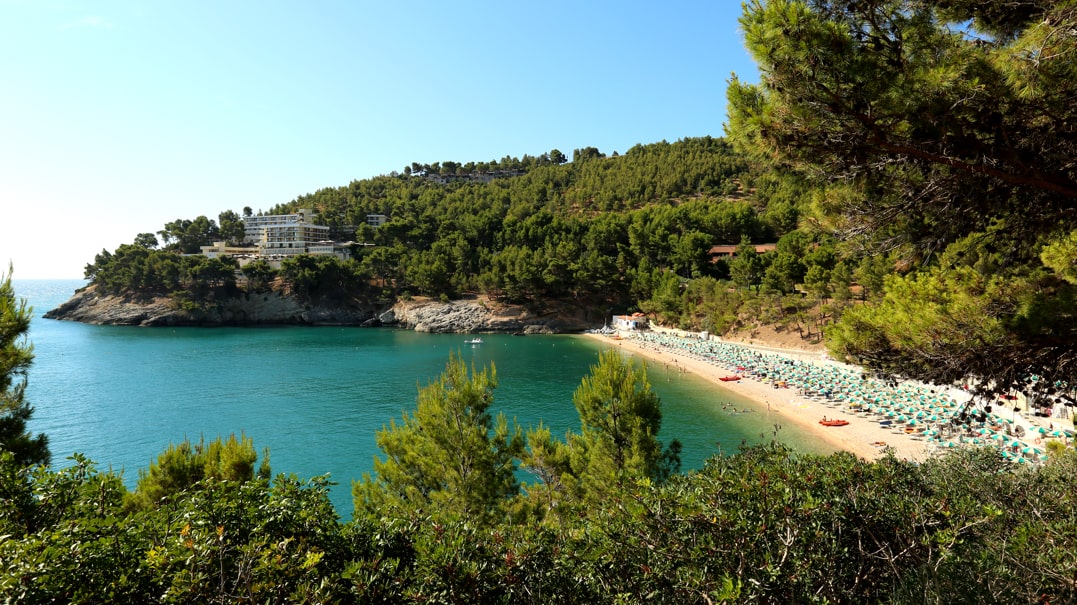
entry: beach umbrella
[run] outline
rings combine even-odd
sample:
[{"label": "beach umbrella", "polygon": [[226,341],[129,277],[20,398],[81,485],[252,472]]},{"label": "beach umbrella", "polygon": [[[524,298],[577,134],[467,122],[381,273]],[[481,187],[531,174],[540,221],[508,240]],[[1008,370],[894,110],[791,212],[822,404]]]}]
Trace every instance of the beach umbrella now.
[{"label": "beach umbrella", "polygon": [[1021,441],[1016,440],[1012,440],[1009,445],[1011,447],[1018,447],[1022,445]]}]

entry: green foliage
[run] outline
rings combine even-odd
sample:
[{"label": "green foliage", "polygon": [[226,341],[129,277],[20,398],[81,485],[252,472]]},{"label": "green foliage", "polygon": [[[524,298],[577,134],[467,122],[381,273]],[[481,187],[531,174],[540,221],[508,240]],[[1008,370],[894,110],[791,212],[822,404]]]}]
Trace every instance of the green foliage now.
[{"label": "green foliage", "polygon": [[1072,284],[1077,284],[1077,229],[1067,235],[1054,240],[1043,248],[1040,257],[1045,266],[1056,272],[1059,277]]},{"label": "green foliage", "polygon": [[261,292],[266,290],[271,282],[277,276],[277,271],[270,266],[266,261],[260,259],[251,262],[243,266],[242,273],[247,277],[247,288],[249,292]]},{"label": "green foliage", "polygon": [[678,443],[665,452],[657,437],[661,424],[660,398],[650,389],[644,369],[622,358],[617,350],[608,350],[600,353],[598,362],[584,378],[573,396],[573,402],[580,416],[581,434],[571,436],[568,443],[572,469],[580,488],[596,503],[608,495],[604,488],[628,481],[647,478],[662,480],[679,469]]},{"label": "green foliage", "polygon": [[[360,265],[354,261],[342,261],[333,256],[321,255],[299,255],[282,260],[279,275],[290,284],[293,292],[306,299],[346,300],[352,295],[362,291],[365,285],[364,272]],[[264,271],[264,276],[260,275],[264,280],[270,274]],[[258,272],[257,266],[253,271]]]},{"label": "green foliage", "polygon": [[178,290],[185,290],[200,298],[214,291],[232,291],[235,287],[236,262],[229,258],[210,258],[202,256],[183,256],[167,250],[156,250],[141,245],[123,244],[113,253],[103,250],[85,269],[85,276],[102,292],[108,294],[133,293],[143,295],[165,295]]},{"label": "green foliage", "polygon": [[[204,216],[200,216],[192,220],[180,219],[167,223],[162,230],[157,232],[161,237],[165,249],[185,254],[196,254],[200,252],[200,247],[209,245],[221,239],[221,233],[215,221]],[[229,225],[229,235],[234,235],[236,229],[234,225]],[[226,218],[231,218],[225,213]]]},{"label": "green foliage", "polygon": [[516,461],[524,447],[522,431],[517,427],[510,429],[507,419],[501,414],[495,419],[489,412],[497,382],[494,368],[469,373],[459,355],[452,355],[443,374],[435,382],[419,390],[415,412],[404,415],[401,425],[394,422],[377,433],[377,444],[387,457],[374,463],[376,477],[367,476],[353,486],[356,515],[387,515],[393,517],[429,516],[440,521],[464,520],[484,526],[504,521],[508,500],[518,493],[519,485],[515,477]]},{"label": "green foliage", "polygon": [[[1072,210],[1077,184],[1071,161],[1077,151],[1072,126],[1077,120],[1072,98],[1077,90],[1077,44],[1071,34],[1077,20],[1072,2],[970,2],[959,0],[849,2],[778,0],[746,2],[742,23],[747,46],[763,73],[758,86],[733,80],[728,90],[730,120],[727,132],[737,149],[796,169],[814,184],[809,221],[839,236],[862,259],[853,273],[870,299],[881,292],[881,277],[894,269],[932,272],[922,281],[910,276],[909,283],[930,286],[934,281],[975,286],[964,270],[971,267],[999,298],[996,305],[979,293],[968,293],[988,324],[960,346],[954,336],[960,310],[921,313],[913,318],[922,339],[934,331],[945,344],[935,348],[942,361],[924,363],[924,346],[894,344],[909,338],[904,324],[862,320],[870,311],[855,313],[841,330],[865,361],[880,359],[883,368],[928,380],[960,373],[976,383],[1012,383],[1024,380],[995,372],[1006,364],[1025,372],[1072,376],[1077,323],[1060,301],[1070,301],[1073,270],[1072,235],[1077,226]],[[823,296],[834,278],[824,276],[837,262],[820,258],[808,288]],[[895,283],[887,294],[891,311],[903,294]],[[856,336],[857,325],[868,333]]]},{"label": "green foliage", "polygon": [[644,479],[626,483],[584,514],[542,524],[501,522],[484,527],[465,519],[440,521],[427,516],[363,515],[343,525],[328,500],[325,477],[302,482],[292,477],[240,482],[205,479],[176,494],[164,507],[126,512],[122,483],[78,456],[66,470],[28,469],[0,456],[0,594],[14,602],[124,603],[329,602],[660,603],[837,602],[946,603],[1067,602],[1077,597],[1071,578],[1077,544],[1077,504],[1072,486],[1077,477],[1077,455],[1071,450],[1037,469],[1015,469],[992,449],[958,450],[917,465],[887,458],[871,463],[846,454],[803,457],[771,444],[712,459],[701,472],[673,476],[661,485]]},{"label": "green foliage", "polygon": [[150,598],[149,579],[140,565],[141,554],[152,544],[137,519],[125,516],[121,505],[125,491],[120,479],[114,475],[98,473],[91,462],[78,455],[71,458],[71,467],[56,471],[23,467],[14,462],[8,453],[0,453],[0,536],[0,592],[7,601],[19,603],[144,603]]},{"label": "green foliage", "polygon": [[[570,297],[605,306],[629,303],[629,290],[639,286],[623,276],[645,256],[652,265],[667,267],[688,277],[709,275],[713,268],[705,254],[711,244],[737,241],[743,232],[757,238],[766,231],[751,203],[723,200],[724,192],[745,166],[723,141],[707,137],[635,147],[623,156],[605,157],[595,149],[579,151],[580,161],[560,163],[558,150],[516,163],[507,158],[499,163],[412,165],[403,177],[389,176],[354,182],[346,187],[326,188],[273,210],[280,213],[298,207],[314,207],[329,225],[362,224],[367,213],[388,214],[390,222],[366,234],[374,245],[355,249],[364,276],[398,295],[407,292],[435,297],[479,290],[518,303]],[[484,184],[459,175],[493,171],[496,164],[499,178]]]},{"label": "green foliage", "polygon": [[136,237],[133,243],[138,246],[149,248],[158,248],[159,243],[156,237],[153,233],[139,233]]},{"label": "green foliage", "polygon": [[25,391],[27,384],[27,372],[33,361],[33,348],[26,340],[32,313],[25,301],[16,297],[11,281],[12,270],[10,266],[7,274],[0,274],[0,452],[10,452],[17,463],[22,465],[47,464],[50,457],[46,435],[32,436],[26,429],[26,425],[33,413],[33,409],[25,398]]},{"label": "green foliage", "polygon": [[[207,444],[202,440],[193,445],[189,439],[177,445],[171,444],[146,471],[140,471],[137,487],[127,500],[127,508],[146,510],[157,506],[199,482],[208,479],[216,481],[245,482],[254,479],[254,465],[257,460],[257,455],[251,438],[244,436],[238,438],[233,434],[224,441],[219,437]],[[258,476],[267,480],[270,474],[267,449]]]},{"label": "green foliage", "polygon": [[244,242],[245,230],[245,226],[240,215],[230,209],[219,213],[219,228],[218,235],[226,242],[230,244],[238,244]]},{"label": "green foliage", "polygon": [[[368,244],[352,246],[352,261],[302,255],[285,260],[278,275],[254,262],[245,268],[248,292],[265,291],[276,277],[300,298],[346,304],[363,300],[381,303],[413,294],[448,300],[465,293],[479,292],[511,302],[540,306],[551,300],[569,301],[589,309],[655,306],[666,320],[688,326],[697,321],[694,310],[684,309],[683,292],[670,290],[669,274],[685,280],[729,278],[729,263],[712,261],[709,251],[712,245],[769,240],[794,231],[812,198],[809,183],[793,173],[759,162],[749,163],[724,140],[704,137],[632,147],[627,153],[607,156],[592,148],[574,151],[572,163],[556,150],[537,156],[483,163],[413,164],[405,173],[357,181],[343,187],[326,188],[270,210],[280,214],[301,207],[315,208],[322,222],[338,228],[357,227],[356,238]],[[141,235],[138,244],[100,253],[85,273],[102,292],[177,296],[176,305],[195,314],[212,306],[218,294],[235,292],[231,277],[199,260],[169,253],[195,249],[208,238],[240,239],[241,217],[230,210],[220,213],[220,227],[206,218],[170,221],[160,233],[165,245],[159,250]],[[767,288],[790,292],[807,267],[780,262],[765,284]],[[366,214],[385,214],[390,220],[379,229],[365,226]],[[702,320],[709,325],[730,325],[729,316]],[[758,287],[769,260],[750,279]],[[181,301],[175,293],[182,290],[189,294]]]},{"label": "green foliage", "polygon": [[1077,291],[1072,284],[1058,282],[1049,276],[1037,275],[1022,278],[985,275],[965,266],[888,279],[884,297],[875,306],[850,309],[831,333],[831,352],[892,372],[911,374],[926,380],[948,382],[963,381],[969,376],[983,377],[978,386],[986,392],[1001,392],[1008,389],[1037,390],[1050,387],[1058,381],[1072,380],[1071,343],[1077,336],[1072,310]]},{"label": "green foliage", "polygon": [[747,289],[754,285],[759,285],[764,272],[764,262],[749,239],[745,235],[737,246],[736,253],[730,264],[730,275],[733,281],[738,287]]}]

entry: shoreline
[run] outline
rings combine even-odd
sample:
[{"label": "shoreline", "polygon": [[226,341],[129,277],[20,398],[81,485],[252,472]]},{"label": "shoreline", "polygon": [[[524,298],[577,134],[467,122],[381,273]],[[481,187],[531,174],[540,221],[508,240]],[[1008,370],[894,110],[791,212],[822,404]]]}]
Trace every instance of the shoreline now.
[{"label": "shoreline", "polygon": [[[904,434],[896,434],[872,419],[860,417],[803,396],[793,389],[773,387],[746,376],[736,382],[723,382],[719,378],[730,374],[729,370],[693,357],[678,349],[656,347],[631,338],[615,339],[599,334],[584,334],[588,337],[656,363],[674,363],[695,375],[750,400],[761,409],[777,415],[830,446],[868,460],[876,460],[891,452],[900,459],[920,462],[933,455],[933,448],[926,441],[914,439]],[[838,427],[826,427],[818,423],[823,417],[849,421],[849,425]],[[795,357],[821,359],[818,353],[800,352]]]}]

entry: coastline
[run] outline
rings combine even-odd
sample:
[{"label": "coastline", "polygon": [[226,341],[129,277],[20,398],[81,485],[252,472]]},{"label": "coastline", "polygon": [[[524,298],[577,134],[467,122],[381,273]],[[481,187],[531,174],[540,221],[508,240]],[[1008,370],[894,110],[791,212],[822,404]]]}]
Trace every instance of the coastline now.
[{"label": "coastline", "polygon": [[449,301],[432,300],[424,297],[390,302],[355,299],[333,300],[326,298],[309,300],[282,289],[260,292],[237,290],[216,293],[197,300],[178,299],[172,295],[115,294],[99,292],[97,286],[90,284],[79,289],[64,302],[45,313],[43,318],[101,325],[129,325],[145,327],[205,327],[283,325],[378,327],[393,326],[429,333],[492,333],[537,334],[577,333],[593,325],[588,308],[572,304],[551,305],[546,310],[534,310],[523,306],[498,303],[483,297],[471,296]]},{"label": "coastline", "polygon": [[[747,376],[735,382],[724,382],[719,379],[730,374],[729,370],[693,357],[678,349],[662,348],[629,338],[615,339],[599,334],[584,335],[655,363],[673,363],[696,375],[753,401],[760,409],[769,411],[815,436],[821,442],[868,460],[876,460],[891,452],[900,460],[923,461],[932,455],[933,449],[929,443],[890,431],[874,420],[857,416],[802,396],[795,389],[781,388],[777,389]],[[827,427],[818,423],[823,417],[845,420],[850,424],[840,427]],[[805,359],[820,359],[820,354],[808,352],[789,352],[783,356]],[[885,447],[875,444],[886,443]]]}]

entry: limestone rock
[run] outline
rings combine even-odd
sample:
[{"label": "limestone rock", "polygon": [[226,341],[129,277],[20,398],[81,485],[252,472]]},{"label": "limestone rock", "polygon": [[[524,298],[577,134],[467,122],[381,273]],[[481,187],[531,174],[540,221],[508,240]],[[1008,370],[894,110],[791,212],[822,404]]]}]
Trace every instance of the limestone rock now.
[{"label": "limestone rock", "polygon": [[582,331],[598,323],[581,307],[562,306],[540,311],[521,306],[499,304],[476,297],[450,301],[420,300],[399,301],[390,308],[360,301],[331,304],[325,301],[306,302],[284,292],[244,293],[186,305],[170,297],[143,298],[99,294],[94,286],[79,291],[68,301],[44,315],[48,318],[111,325],[168,326],[260,325],[282,324],[301,325],[397,326],[421,332],[444,333],[482,333],[546,334]]}]

